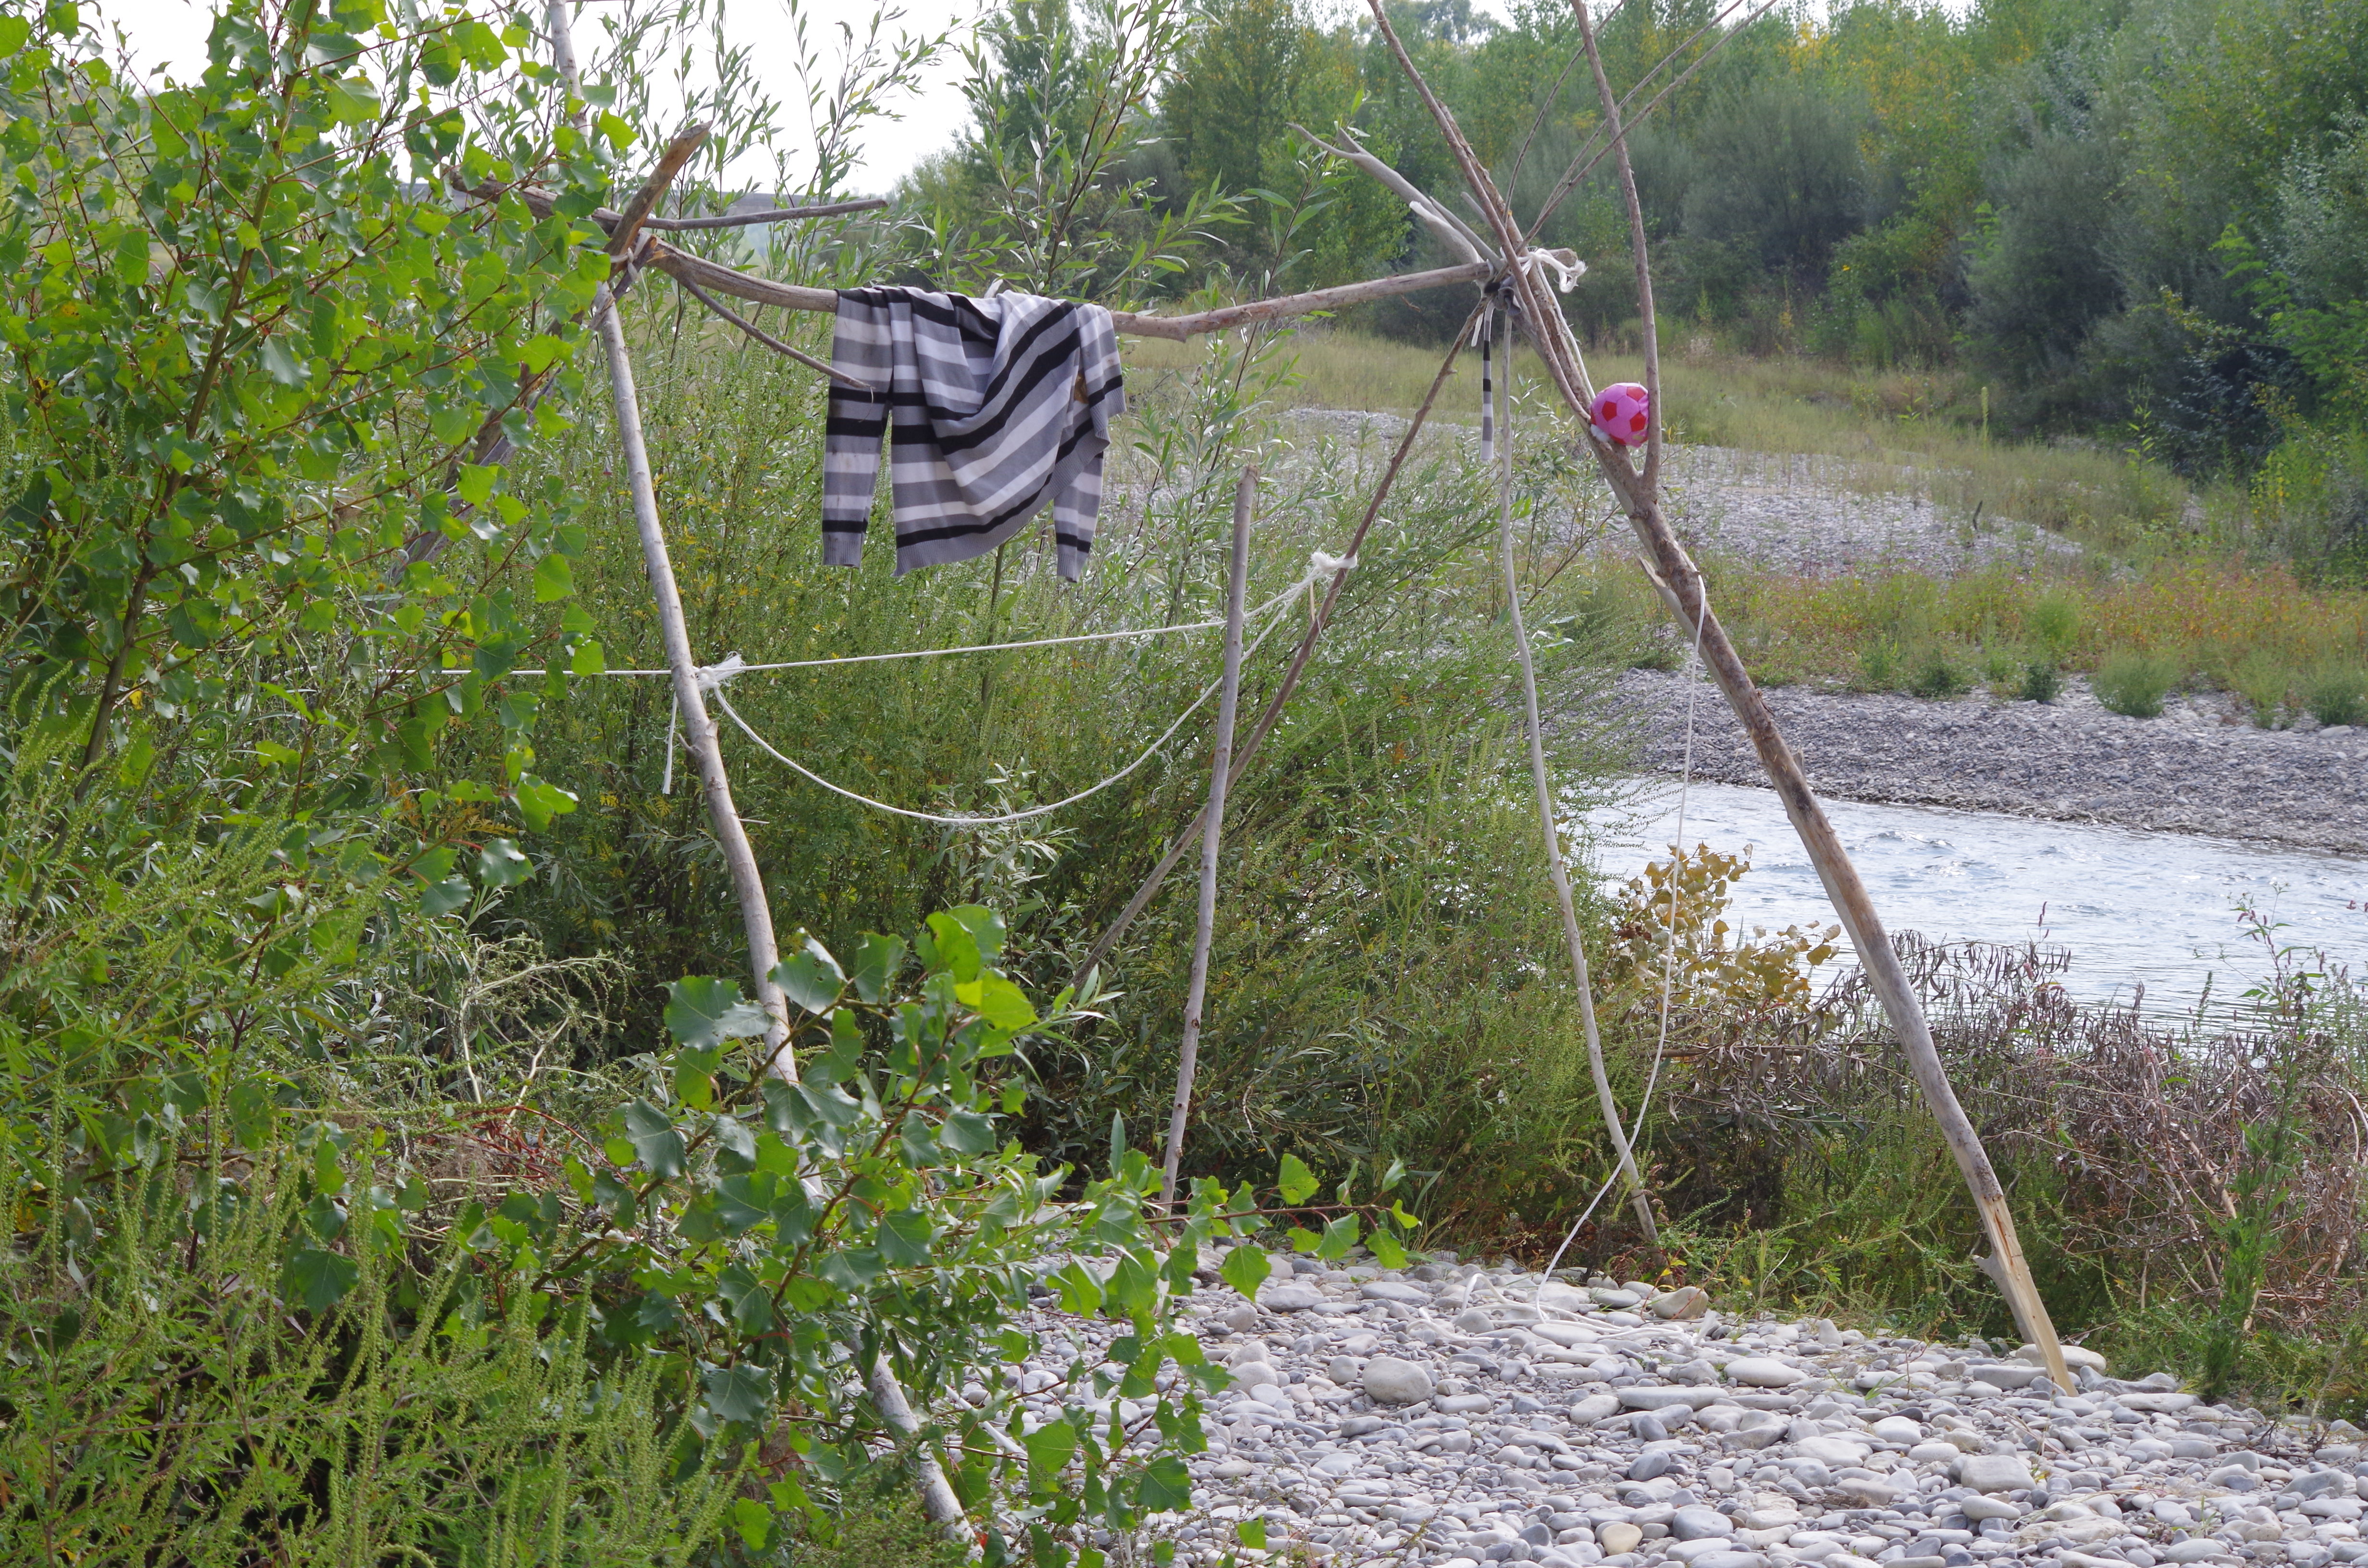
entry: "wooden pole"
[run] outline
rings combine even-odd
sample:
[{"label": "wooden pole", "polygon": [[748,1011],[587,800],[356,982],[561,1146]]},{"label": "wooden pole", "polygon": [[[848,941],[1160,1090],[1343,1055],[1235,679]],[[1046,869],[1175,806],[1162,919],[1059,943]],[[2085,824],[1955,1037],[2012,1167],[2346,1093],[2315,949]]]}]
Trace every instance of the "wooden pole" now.
[{"label": "wooden pole", "polygon": [[[1706,666],[1742,722],[1864,965],[1983,1220],[1994,1254],[1983,1266],[2000,1284],[2021,1330],[2039,1350],[2051,1378],[2067,1392],[2073,1385],[2045,1309],[2032,1282],[1995,1170],[1953,1092],[1913,989],[1853,867],[1730,640],[1708,607],[1701,574],[1667,524],[1656,497],[1660,449],[1657,347],[1646,240],[1615,96],[1603,71],[1586,0],[1572,0],[1593,71],[1628,210],[1645,340],[1647,385],[1656,393],[1645,469],[1640,473],[1618,449],[1595,437],[1588,441],[1641,541],[1655,584],[1698,642]],[[1432,115],[1507,256],[1520,256],[1521,237],[1500,192],[1400,43],[1379,0],[1369,0],[1378,28]],[[1578,367],[1568,362],[1560,333],[1545,329],[1544,311],[1558,308],[1527,267],[1516,267],[1513,275],[1541,358],[1585,431],[1590,427]]]},{"label": "wooden pole", "polygon": [[1204,823],[1195,942],[1190,967],[1178,1075],[1163,1165],[1161,1204],[1172,1209],[1195,1074],[1214,925],[1221,837],[1231,765],[1244,640],[1244,621],[1250,535],[1258,477],[1256,466],[1245,468],[1235,498],[1221,689]]},{"label": "wooden pole", "polygon": [[1591,976],[1559,838],[1554,799],[1545,757],[1532,651],[1527,636],[1514,549],[1511,426],[1509,390],[1511,361],[1509,351],[1496,392],[1498,500],[1497,550],[1522,688],[1525,733],[1546,865],[1576,981],[1585,1047],[1600,1112],[1636,1214],[1651,1244],[1659,1245],[1656,1221],[1609,1078],[1592,998]]},{"label": "wooden pole", "polygon": [[[757,995],[768,1015],[768,1071],[793,1083],[797,1071],[787,1043],[787,1002],[770,972],[778,960],[777,943],[762,878],[733,801],[713,722],[708,712],[657,509],[633,375],[619,312],[603,297],[593,307],[609,362],[612,397],[644,563],[657,609],[685,735],[697,760],[717,840],[723,850],[741,910]],[[936,1456],[925,1446],[916,1446],[913,1461],[925,1512],[952,1538],[968,1542],[973,1533]],[[883,1422],[905,1437],[917,1437],[920,1428],[885,1358],[876,1360],[868,1377],[869,1390]],[[581,95],[566,0],[548,0],[547,17],[556,65],[572,97]],[[612,253],[634,244],[637,218],[611,235]],[[655,203],[654,195],[639,208],[643,217]]]}]

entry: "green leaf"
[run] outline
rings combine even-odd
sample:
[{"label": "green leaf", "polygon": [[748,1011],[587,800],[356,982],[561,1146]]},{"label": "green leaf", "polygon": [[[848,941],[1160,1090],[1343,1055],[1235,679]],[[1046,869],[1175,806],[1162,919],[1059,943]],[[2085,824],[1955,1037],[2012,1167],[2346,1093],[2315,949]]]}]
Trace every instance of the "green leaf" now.
[{"label": "green leaf", "polygon": [[1357,1218],[1352,1212],[1337,1217],[1326,1225],[1317,1251],[1319,1257],[1336,1260],[1345,1256],[1359,1239],[1360,1227]]},{"label": "green leaf", "polygon": [[876,1240],[882,1256],[891,1266],[914,1267],[928,1263],[931,1252],[932,1228],[928,1215],[921,1210],[908,1209],[885,1215],[880,1221]]},{"label": "green leaf", "polygon": [[522,817],[531,831],[545,832],[555,815],[575,812],[577,802],[575,793],[530,775],[522,775],[515,791],[515,798]]},{"label": "green leaf", "polygon": [[809,1013],[821,1013],[832,1007],[846,986],[848,979],[832,955],[810,935],[800,933],[803,939],[798,950],[774,966],[770,977],[791,1003]]},{"label": "green leaf", "polygon": [[1394,1270],[1406,1268],[1409,1256],[1396,1238],[1386,1230],[1377,1227],[1365,1241],[1382,1267]]},{"label": "green leaf", "polygon": [[1151,1512],[1185,1511],[1191,1506],[1190,1480],[1182,1457],[1172,1453],[1159,1455],[1146,1467],[1139,1485],[1138,1498],[1142,1506]]},{"label": "green leaf", "polygon": [[736,982],[692,975],[668,984],[669,1000],[664,1011],[664,1022],[670,1033],[687,1045],[700,1047],[716,1045],[724,1040],[761,1036],[769,1021],[762,1008],[744,998]]},{"label": "green leaf", "polygon": [[627,1135],[640,1162],[655,1176],[666,1180],[680,1176],[686,1167],[686,1151],[683,1140],[667,1113],[644,1099],[636,1098],[625,1108],[624,1116]]},{"label": "green leaf", "polygon": [[762,1335],[773,1326],[774,1313],[770,1293],[749,1269],[735,1264],[722,1270],[717,1290],[726,1311],[745,1334]]},{"label": "green leaf", "polygon": [[302,1245],[292,1253],[282,1273],[281,1294],[291,1304],[317,1314],[326,1311],[350,1291],[359,1279],[359,1267],[353,1260],[321,1248]]},{"label": "green leaf", "polygon": [[1406,1167],[1402,1158],[1394,1158],[1380,1181],[1379,1189],[1383,1194],[1393,1190],[1406,1175]]},{"label": "green leaf", "polygon": [[568,560],[555,551],[544,555],[537,562],[533,573],[534,597],[538,604],[552,603],[571,597],[575,592]]},{"label": "green leaf", "polygon": [[1295,1206],[1304,1202],[1318,1189],[1320,1184],[1310,1169],[1295,1154],[1285,1153],[1279,1164],[1278,1187],[1284,1204]]},{"label": "green leaf", "polygon": [[1014,1030],[1025,1028],[1036,1022],[1038,1015],[1019,987],[1002,975],[989,972],[982,974],[976,984],[976,995],[962,995],[966,987],[957,987],[958,999],[975,1008],[989,1025],[998,1029]]},{"label": "green leaf", "polygon": [[1051,1489],[1076,1452],[1077,1442],[1076,1432],[1066,1421],[1054,1419],[1021,1439],[1027,1457],[1030,1492],[1042,1493]]},{"label": "green leaf", "polygon": [[1266,1550],[1267,1537],[1264,1516],[1250,1516],[1236,1521],[1235,1533],[1240,1543],[1249,1550],[1262,1551]]},{"label": "green leaf", "polygon": [[1255,1300],[1258,1290],[1271,1273],[1271,1262],[1263,1247],[1251,1244],[1244,1244],[1230,1248],[1218,1271],[1224,1281],[1246,1299]]},{"label": "green leaf", "polygon": [[477,870],[479,881],[487,888],[507,888],[525,881],[532,873],[532,864],[514,842],[507,838],[495,838],[486,842],[477,852]]},{"label": "green leaf", "polygon": [[906,946],[901,937],[871,933],[863,937],[851,980],[859,997],[865,1003],[878,1003],[887,995],[905,956]]},{"label": "green leaf", "polygon": [[288,340],[279,337],[267,338],[261,347],[260,358],[265,374],[272,381],[285,387],[302,388],[310,378],[303,361],[291,351]]},{"label": "green leaf", "polygon": [[989,1117],[969,1110],[956,1110],[949,1113],[939,1131],[938,1142],[942,1149],[956,1155],[974,1156],[992,1153],[997,1146],[995,1125]]},{"label": "green leaf", "polygon": [[745,1364],[730,1368],[709,1368],[702,1369],[703,1406],[721,1420],[754,1426],[769,1411],[774,1394],[773,1376],[768,1368]]},{"label": "green leaf", "polygon": [[419,895],[419,904],[424,913],[432,917],[446,915],[464,906],[472,896],[472,889],[466,880],[459,877],[450,877],[424,885]]},{"label": "green leaf", "polygon": [[773,1513],[766,1504],[754,1499],[743,1497],[734,1500],[731,1523],[750,1553],[762,1555],[769,1549],[773,1531]]}]

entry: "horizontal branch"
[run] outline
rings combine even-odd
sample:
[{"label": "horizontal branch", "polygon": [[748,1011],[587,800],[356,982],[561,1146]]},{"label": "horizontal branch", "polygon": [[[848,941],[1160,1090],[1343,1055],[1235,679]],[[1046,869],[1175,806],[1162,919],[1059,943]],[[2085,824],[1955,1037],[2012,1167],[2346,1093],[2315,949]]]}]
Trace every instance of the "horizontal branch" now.
[{"label": "horizontal branch", "polygon": [[[1112,311],[1113,327],[1121,334],[1180,341],[1239,326],[1337,310],[1362,302],[1460,284],[1484,282],[1499,272],[1496,263],[1485,261],[1372,279],[1295,294],[1249,301],[1186,315],[1167,316]],[[643,263],[702,290],[795,311],[835,314],[837,307],[837,290],[783,283],[730,267],[653,238],[643,243]],[[550,192],[523,186],[517,193],[538,216],[548,216],[554,205]],[[466,188],[467,193],[488,200],[503,193],[491,184]],[[593,215],[605,230],[612,228],[617,216],[604,211]]]},{"label": "horizontal branch", "polygon": [[[714,230],[827,217],[883,209],[889,204],[886,199],[868,199],[826,204],[777,209],[700,218],[650,218],[644,226],[654,231],[675,232]],[[603,218],[609,216],[605,210],[595,217]]]}]

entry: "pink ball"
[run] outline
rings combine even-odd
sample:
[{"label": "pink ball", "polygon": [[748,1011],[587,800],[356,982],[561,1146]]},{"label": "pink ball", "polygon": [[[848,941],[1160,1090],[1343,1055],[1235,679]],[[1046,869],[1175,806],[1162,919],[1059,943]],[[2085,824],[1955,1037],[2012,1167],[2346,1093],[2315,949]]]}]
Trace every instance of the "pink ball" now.
[{"label": "pink ball", "polygon": [[1643,445],[1646,441],[1651,421],[1650,397],[1645,386],[1634,383],[1615,383],[1600,389],[1590,409],[1593,426],[1615,446],[1629,447]]}]

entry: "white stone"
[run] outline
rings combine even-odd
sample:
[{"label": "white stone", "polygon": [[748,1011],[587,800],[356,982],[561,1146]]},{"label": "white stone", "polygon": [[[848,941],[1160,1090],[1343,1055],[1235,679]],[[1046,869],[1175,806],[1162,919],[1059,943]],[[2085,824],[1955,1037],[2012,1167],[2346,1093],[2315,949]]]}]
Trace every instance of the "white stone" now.
[{"label": "white stone", "polygon": [[1869,1457],[1870,1448],[1865,1442],[1837,1436],[1816,1436],[1804,1438],[1793,1444],[1793,1451],[1798,1457],[1816,1460],[1830,1466],[1855,1466],[1862,1463]]},{"label": "white stone", "polygon": [[2011,1519],[2020,1517],[2024,1511],[2023,1506],[2007,1499],[1986,1496],[1977,1496],[1965,1499],[1958,1505],[1959,1509],[1970,1519],[1977,1523],[1991,1518]]},{"label": "white stone", "polygon": [[1596,1531],[1598,1542],[1608,1555],[1619,1555],[1634,1551],[1643,1539],[1642,1529],[1636,1525],[1622,1521],[1599,1526]]},{"label": "white stone", "polygon": [[1431,1398],[1436,1389],[1429,1373],[1415,1364],[1395,1357],[1377,1356],[1368,1360],[1361,1374],[1361,1385],[1366,1394],[1379,1404],[1411,1404]]},{"label": "white stone", "polygon": [[2171,1545],[2158,1554],[2162,1560],[2176,1564],[2188,1564],[2227,1554],[2227,1549],[2220,1543],[2207,1539],[2191,1539]]},{"label": "white stone", "polygon": [[2025,1458],[2020,1452],[1999,1455],[1966,1455],[1956,1462],[1952,1477],[1958,1483],[1982,1493],[1993,1493],[2031,1488],[2034,1483]]},{"label": "white stone", "polygon": [[1302,1286],[1269,1284],[1261,1289],[1257,1299],[1258,1305],[1275,1312],[1288,1312],[1306,1311],[1322,1303],[1325,1298],[1319,1290]]},{"label": "white stone", "polygon": [[1752,1387],[1782,1388],[1803,1381],[1807,1375],[1800,1369],[1772,1357],[1746,1357],[1728,1362],[1725,1369],[1725,1375],[1736,1382]]},{"label": "white stone", "polygon": [[1430,1300],[1429,1294],[1417,1287],[1393,1280],[1379,1279],[1366,1282],[1359,1288],[1359,1294],[1365,1299],[1417,1305],[1428,1304]]},{"label": "white stone", "polygon": [[[2060,1345],[2059,1348],[2066,1365],[2074,1369],[2087,1366],[2101,1374],[2108,1369],[2107,1359],[2100,1353],[2075,1345]],[[2044,1365],[2042,1354],[2034,1345],[2025,1345],[2015,1353],[2018,1358],[2035,1366]]]}]

